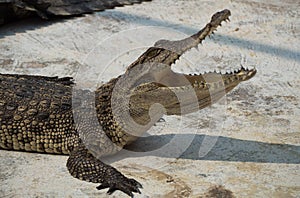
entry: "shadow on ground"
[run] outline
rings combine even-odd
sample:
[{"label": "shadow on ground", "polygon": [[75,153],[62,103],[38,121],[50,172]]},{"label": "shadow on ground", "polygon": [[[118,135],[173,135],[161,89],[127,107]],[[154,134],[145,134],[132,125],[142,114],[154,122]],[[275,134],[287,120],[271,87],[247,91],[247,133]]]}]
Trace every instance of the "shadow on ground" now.
[{"label": "shadow on ground", "polygon": [[[106,162],[110,163],[116,161],[129,157],[138,157],[150,155],[167,158],[175,158],[199,160],[224,161],[249,162],[266,163],[275,163],[296,164],[300,164],[300,146],[285,144],[277,144],[254,141],[244,140],[220,136],[212,136],[189,134],[171,134],[165,135],[144,137],[140,138],[135,142],[114,156],[105,158]],[[217,140],[209,152],[203,157],[199,157],[199,152],[203,146],[204,140],[206,138],[212,138]],[[191,139],[191,142],[186,149],[180,151],[182,144],[180,141],[172,144],[174,145],[165,147],[175,138],[183,140],[184,143],[186,139]],[[181,153],[178,157],[177,155],[179,150]],[[164,147],[163,152],[160,148]]]},{"label": "shadow on ground", "polygon": [[34,30],[49,26],[56,23],[62,23],[69,19],[71,19],[71,17],[54,18],[50,20],[46,20],[42,19],[39,17],[32,16],[27,18],[16,21],[13,21],[9,23],[2,25],[0,25],[0,39],[8,36],[12,36],[17,34],[19,33],[23,33]]}]

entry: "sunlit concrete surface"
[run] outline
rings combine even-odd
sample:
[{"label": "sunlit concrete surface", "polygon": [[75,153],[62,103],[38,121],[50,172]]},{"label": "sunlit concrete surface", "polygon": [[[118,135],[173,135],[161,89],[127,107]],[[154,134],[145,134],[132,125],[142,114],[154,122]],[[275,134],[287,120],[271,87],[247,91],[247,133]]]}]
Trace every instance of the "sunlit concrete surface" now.
[{"label": "sunlit concrete surface", "polygon": [[[198,50],[194,49],[185,54],[174,66],[174,70],[187,73],[197,73],[212,70],[226,71],[244,66],[258,69],[255,78],[241,84],[223,100],[210,108],[182,117],[166,117],[149,131],[148,135],[130,147],[130,151],[106,160],[127,176],[134,178],[143,184],[142,194],[134,197],[193,197],[210,196],[219,191],[237,197],[299,197],[300,193],[300,56],[300,40],[299,1],[294,0],[248,1],[241,0],[237,1],[222,0],[218,1],[186,0],[153,0],[155,1],[65,20],[43,21],[39,19],[29,19],[0,27],[0,73],[35,74],[53,76],[74,76],[80,86],[92,88],[124,72],[126,67],[158,39],[178,39],[194,33],[205,25],[209,21],[212,14],[226,8],[231,10],[231,22],[222,24],[214,36],[205,40]],[[17,152],[0,150],[0,197],[127,197],[126,195],[118,191],[111,196],[107,195],[105,190],[97,191],[95,184],[85,182],[72,178],[65,167],[67,156]],[[164,149],[175,137],[177,142],[169,147]],[[140,152],[162,148],[161,152]]]}]

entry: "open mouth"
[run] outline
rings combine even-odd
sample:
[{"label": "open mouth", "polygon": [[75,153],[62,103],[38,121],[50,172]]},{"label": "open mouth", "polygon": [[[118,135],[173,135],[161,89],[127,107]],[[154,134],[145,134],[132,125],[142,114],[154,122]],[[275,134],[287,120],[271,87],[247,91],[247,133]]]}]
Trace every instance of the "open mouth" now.
[{"label": "open mouth", "polygon": [[216,13],[211,17],[211,21],[202,29],[194,35],[178,41],[160,40],[158,41],[129,66],[126,72],[123,76],[124,79],[129,78],[130,80],[135,79],[131,84],[131,94],[132,104],[138,104],[139,108],[149,109],[151,105],[158,103],[165,107],[168,115],[179,115],[196,111],[212,104],[221,98],[235,87],[241,82],[252,78],[256,73],[256,68],[250,69],[242,67],[236,71],[224,73],[218,72],[211,72],[193,75],[177,73],[172,71],[171,67],[184,53],[193,48],[197,48],[207,36],[211,35],[223,21],[229,21],[230,11],[226,9]]}]

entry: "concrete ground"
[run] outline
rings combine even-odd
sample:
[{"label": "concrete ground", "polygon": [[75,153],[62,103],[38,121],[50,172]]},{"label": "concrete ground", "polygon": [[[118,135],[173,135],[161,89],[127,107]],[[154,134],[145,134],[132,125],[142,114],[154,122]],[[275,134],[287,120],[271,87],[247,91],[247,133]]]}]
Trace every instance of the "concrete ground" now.
[{"label": "concrete ground", "polygon": [[[254,78],[241,84],[220,103],[209,108],[183,117],[164,117],[165,121],[159,123],[149,131],[150,135],[131,146],[132,150],[154,150],[154,152],[126,152],[108,160],[115,167],[128,176],[134,178],[143,184],[142,194],[134,197],[217,197],[217,193],[233,197],[300,197],[300,48],[300,40],[299,1],[293,0],[282,1],[278,0],[265,1],[261,0],[225,0],[215,1],[193,0],[156,0],[152,2],[101,12],[67,20],[45,21],[30,19],[4,26],[0,30],[0,73],[39,74],[53,76],[74,76],[81,86],[94,88],[96,84],[121,74],[130,63],[149,46],[159,39],[178,39],[194,33],[206,24],[213,13],[226,8],[232,10],[231,23],[224,23],[213,37],[204,41],[198,50],[191,50],[173,67],[176,71],[197,73],[215,69],[223,71],[238,68],[241,64],[247,67],[256,67],[257,73]],[[88,183],[72,178],[65,167],[67,156],[49,155],[8,151],[0,150],[0,197],[125,197],[123,193],[117,192],[109,196],[105,192],[95,190],[96,184]],[[158,150],[163,143],[172,146]]]}]

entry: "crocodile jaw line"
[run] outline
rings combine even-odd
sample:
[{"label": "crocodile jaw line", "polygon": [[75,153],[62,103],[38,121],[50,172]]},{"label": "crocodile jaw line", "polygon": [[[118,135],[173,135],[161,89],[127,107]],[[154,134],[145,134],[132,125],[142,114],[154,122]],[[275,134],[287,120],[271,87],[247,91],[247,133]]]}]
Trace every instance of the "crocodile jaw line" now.
[{"label": "crocodile jaw line", "polygon": [[[162,40],[156,42],[154,46],[150,48],[133,63],[129,67],[126,73],[129,73],[140,65],[145,64],[152,65],[149,74],[152,78],[154,82],[144,83],[140,84],[136,90],[131,92],[132,104],[138,104],[148,110],[152,104],[159,103],[166,109],[166,113],[179,115],[196,111],[210,105],[218,100],[235,87],[241,82],[251,78],[256,74],[256,69],[246,69],[241,67],[238,71],[224,74],[213,72],[206,73],[198,75],[187,75],[173,72],[171,69],[171,65],[175,63],[184,53],[193,48],[198,46],[206,37],[212,34],[223,21],[228,21],[231,14],[229,10],[224,10],[213,15],[210,22],[201,30],[195,34],[185,39],[176,41]],[[181,109],[190,106],[196,102],[198,103],[197,108],[193,108],[185,112]],[[178,97],[170,94],[176,92],[183,96],[179,102]],[[197,101],[190,98],[197,98]],[[190,92],[193,92],[191,97]]]},{"label": "crocodile jaw line", "polygon": [[[193,48],[198,46],[207,36],[211,35],[222,22],[229,20],[230,10],[224,10],[213,15],[210,22],[202,29],[195,34],[187,38],[177,41],[161,40],[157,42],[128,67],[125,73],[118,77],[113,79],[104,85],[98,88],[96,95],[101,96],[99,100],[106,104],[107,110],[99,111],[100,119],[106,120],[105,114],[109,114],[114,121],[117,129],[122,128],[124,135],[121,142],[127,143],[134,140],[146,131],[158,121],[164,114],[169,115],[180,115],[197,111],[212,104],[221,98],[241,82],[249,79],[255,75],[256,69],[249,70],[242,67],[236,72],[224,74],[213,72],[206,73],[198,75],[187,75],[173,72],[171,66],[179,59],[181,55]],[[114,131],[107,131],[107,135],[113,137],[115,133]]]}]

